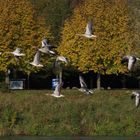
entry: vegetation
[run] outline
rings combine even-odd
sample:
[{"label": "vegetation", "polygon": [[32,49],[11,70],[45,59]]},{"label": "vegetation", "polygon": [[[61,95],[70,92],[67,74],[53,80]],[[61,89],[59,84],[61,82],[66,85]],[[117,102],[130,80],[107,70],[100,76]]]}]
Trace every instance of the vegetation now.
[{"label": "vegetation", "polygon": [[[132,38],[131,29],[129,25],[128,4],[125,0],[116,0],[112,1],[102,0],[87,0],[74,10],[74,13],[70,19],[65,21],[65,25],[62,31],[62,41],[58,49],[59,53],[60,53],[68,58],[74,67],[76,67],[79,71],[84,72],[94,71],[95,73],[102,74],[111,74],[126,73],[126,68],[121,64],[121,60],[124,55],[130,53],[133,47],[132,42],[133,42]],[[97,39],[90,40],[86,38],[79,37],[75,34],[83,34],[85,31],[85,27],[89,19],[92,19],[94,24],[94,34],[97,35]]]},{"label": "vegetation", "polygon": [[78,1],[80,0],[50,0],[52,1],[48,0],[30,0],[33,4],[34,5],[35,5],[37,11],[37,15],[40,17],[44,17],[45,19],[46,26],[50,26],[52,32],[55,37],[55,41],[54,42],[57,46],[59,42],[61,37],[60,30],[62,26],[63,28],[64,21],[69,18],[72,13],[74,8],[80,3],[82,2],[82,0]]},{"label": "vegetation", "polygon": [[[40,47],[41,45],[41,40],[45,37],[49,37],[47,38],[52,39],[52,36],[50,32],[48,27],[46,27],[44,20],[42,17],[36,17],[36,12],[34,6],[27,0],[19,0],[21,1],[15,0],[1,0],[0,3],[0,41],[1,39],[0,46],[1,46],[0,50],[2,54],[0,58],[0,71],[6,72],[8,68],[9,69],[15,69],[19,71],[21,71],[27,74],[32,73],[30,72],[35,72],[38,70],[33,67],[29,65],[29,62],[33,61],[33,58],[36,52],[37,47],[32,47],[35,46]],[[26,55],[26,57],[23,57],[22,61],[17,62],[13,56],[9,53],[7,52],[11,52],[13,51],[18,47],[22,49],[22,50]],[[49,60],[49,58],[47,62],[45,60],[45,64],[50,61]]]},{"label": "vegetation", "polygon": [[29,91],[23,90],[21,91],[11,91],[11,93],[0,93],[0,135],[36,135],[59,136],[93,136],[97,135],[116,136],[129,136],[140,135],[140,123],[139,119],[140,111],[140,107],[136,108],[134,104],[134,100],[130,100],[130,93],[133,91],[127,90],[107,90],[95,91],[93,95],[88,96],[84,94],[77,90],[62,90],[62,94],[66,96],[60,99],[49,96],[53,91]]},{"label": "vegetation", "polygon": [[[139,6],[140,2],[137,0],[133,1],[129,0],[115,0],[111,1],[105,0],[41,0],[21,0],[19,3],[18,0],[0,0],[0,41],[1,39],[0,46],[1,44],[0,52],[9,52],[13,51],[16,47],[20,47],[27,57],[23,57],[22,61],[17,62],[13,56],[9,53],[3,53],[0,57],[0,70],[2,78],[8,75],[7,73],[7,69],[10,69],[12,73],[11,74],[13,78],[16,78],[17,71],[23,73],[27,74],[29,79],[30,73],[34,73],[39,71],[43,75],[48,75],[48,73],[52,73],[52,69],[51,69],[53,58],[49,56],[41,55],[41,62],[45,65],[45,69],[38,69],[28,64],[32,61],[37,48],[41,46],[41,41],[45,36],[49,41],[56,46],[60,45],[58,49],[59,54],[66,56],[70,61],[70,66],[71,70],[78,70],[85,73],[93,72],[98,74],[97,79],[99,79],[97,83],[97,87],[101,86],[100,85],[100,74],[121,74],[119,73],[127,74],[127,69],[121,63],[121,57],[126,54],[133,54],[139,56],[140,52],[139,51],[139,25]],[[89,19],[93,19],[95,34],[97,35],[97,39],[93,40],[89,40],[79,37],[74,34],[79,33],[84,33],[86,24]],[[139,78],[139,65],[137,65],[135,72],[133,75]],[[75,69],[71,69],[74,65]]]},{"label": "vegetation", "polygon": [[[19,0],[0,0],[0,52],[3,52],[0,56],[0,81],[3,81],[4,77],[9,78],[8,69],[10,69],[13,73],[11,74],[15,79],[16,77],[15,73],[21,71],[28,75],[28,81],[30,73],[39,73],[33,77],[37,78],[41,77],[45,78],[53,74],[52,69],[50,70],[54,58],[42,54],[41,58],[41,62],[45,65],[45,69],[37,69],[28,63],[32,61],[37,48],[41,46],[42,39],[46,37],[50,42],[60,46],[57,49],[58,53],[64,55],[69,59],[70,64],[69,72],[66,74],[79,72],[93,74],[92,72],[97,73],[98,84],[100,84],[100,74],[127,74],[127,68],[121,64],[121,57],[126,54],[133,54],[140,56],[139,44],[140,44],[139,34],[140,26],[140,12],[139,8],[140,2],[139,0],[131,1],[133,0]],[[134,100],[130,100],[130,90],[106,90],[94,91],[94,95],[88,96],[83,94],[77,90],[62,90],[62,94],[66,96],[63,98],[57,99],[50,96],[53,92],[51,90],[37,91],[24,90],[20,91],[8,91],[8,85],[3,82],[0,85],[0,136],[9,135],[36,135],[59,136],[96,136],[100,135],[115,136],[129,136],[133,135],[140,136],[140,123],[139,119],[140,113],[140,107],[136,108],[134,104]],[[86,24],[88,20],[93,20],[96,39],[87,39],[75,35],[77,34],[84,33]],[[14,50],[18,47],[27,55],[17,62],[10,52]],[[139,80],[139,68],[130,76],[137,76]],[[123,81],[127,80],[124,77]]]}]

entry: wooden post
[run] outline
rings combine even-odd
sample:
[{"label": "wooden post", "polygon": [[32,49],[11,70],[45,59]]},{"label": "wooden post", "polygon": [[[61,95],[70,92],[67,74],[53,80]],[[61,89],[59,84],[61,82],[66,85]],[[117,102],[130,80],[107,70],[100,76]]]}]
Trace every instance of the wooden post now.
[{"label": "wooden post", "polygon": [[97,73],[97,89],[100,90],[101,88],[101,74],[99,73]]},{"label": "wooden post", "polygon": [[28,72],[27,83],[27,87],[28,85],[27,89],[29,90],[30,80],[30,74]]}]

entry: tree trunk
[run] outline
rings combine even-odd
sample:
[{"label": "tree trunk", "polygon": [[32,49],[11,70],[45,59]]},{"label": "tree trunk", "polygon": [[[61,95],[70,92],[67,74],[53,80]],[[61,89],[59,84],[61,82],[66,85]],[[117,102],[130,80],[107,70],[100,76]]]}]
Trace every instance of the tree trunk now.
[{"label": "tree trunk", "polygon": [[29,91],[30,85],[30,74],[28,72],[27,77],[27,88]]},{"label": "tree trunk", "polygon": [[93,78],[91,74],[90,79],[90,89],[93,89]]},{"label": "tree trunk", "polygon": [[17,79],[17,69],[15,67],[13,70],[13,78],[16,79]]},{"label": "tree trunk", "polygon": [[127,76],[123,75],[122,82],[122,86],[125,90],[126,86],[126,77]]},{"label": "tree trunk", "polygon": [[101,74],[99,73],[97,73],[97,89],[100,90],[101,88]]},{"label": "tree trunk", "polygon": [[8,71],[6,71],[5,76],[5,82],[8,86],[10,81],[9,79],[9,75]]}]

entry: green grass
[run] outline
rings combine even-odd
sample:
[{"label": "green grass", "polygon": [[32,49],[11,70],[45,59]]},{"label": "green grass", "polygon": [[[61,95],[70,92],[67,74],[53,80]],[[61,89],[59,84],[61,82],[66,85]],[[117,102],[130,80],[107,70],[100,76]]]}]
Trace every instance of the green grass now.
[{"label": "green grass", "polygon": [[53,93],[51,90],[18,90],[7,93],[0,93],[0,135],[36,135],[59,136],[96,136],[100,135],[113,136],[131,136],[140,135],[140,107],[136,108],[134,104],[134,100],[130,100],[131,90],[107,90],[95,91],[93,95],[85,95],[77,90],[62,90],[61,93],[66,96],[63,98],[55,98],[48,95]]}]

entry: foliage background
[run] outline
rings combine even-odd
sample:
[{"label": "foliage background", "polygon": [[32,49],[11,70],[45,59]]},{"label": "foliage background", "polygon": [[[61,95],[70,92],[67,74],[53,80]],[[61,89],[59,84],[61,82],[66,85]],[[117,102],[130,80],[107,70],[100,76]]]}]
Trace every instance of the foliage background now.
[{"label": "foliage background", "polygon": [[[32,61],[37,48],[41,46],[41,40],[45,37],[47,37],[50,43],[54,45],[55,49],[54,50],[63,55],[69,58],[70,64],[67,68],[71,71],[77,70],[88,74],[91,70],[95,73],[107,74],[118,74],[122,73],[125,75],[135,77],[139,80],[139,64],[138,62],[132,72],[128,72],[125,66],[121,64],[121,57],[127,54],[131,54],[135,55],[139,57],[139,0],[132,1],[128,0],[115,0],[111,1],[103,0],[51,0],[22,0],[19,2],[16,0],[7,1],[1,0],[0,5],[1,9],[0,18],[0,46],[1,44],[0,51],[3,52],[9,52],[13,51],[17,47],[21,47],[26,54],[22,61],[16,62],[14,57],[10,54],[6,53],[3,53],[0,58],[0,66],[1,76],[5,78],[5,73],[9,68],[12,72],[12,77],[17,77],[16,74],[18,72],[24,73],[25,75],[29,75],[37,73],[37,77],[45,75],[44,77],[49,75],[53,72],[52,68],[55,57],[43,55],[41,57],[41,62],[45,67],[42,69],[37,69],[28,64]],[[88,40],[83,38],[79,38],[74,34],[79,33],[83,33],[85,30],[85,26],[89,18],[94,21],[94,27],[95,33],[99,37],[95,40]],[[65,75],[70,76],[70,72]]]}]

